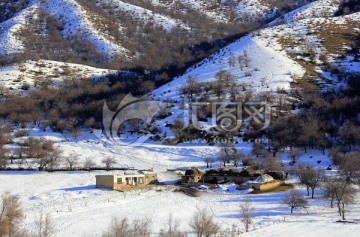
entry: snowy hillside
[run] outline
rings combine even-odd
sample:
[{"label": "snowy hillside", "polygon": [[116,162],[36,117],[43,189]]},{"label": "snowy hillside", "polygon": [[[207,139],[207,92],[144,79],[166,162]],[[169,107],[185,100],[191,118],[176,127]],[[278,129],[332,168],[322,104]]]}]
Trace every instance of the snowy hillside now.
[{"label": "snowy hillside", "polygon": [[43,7],[46,11],[65,22],[64,28],[63,32],[64,36],[71,35],[78,33],[82,34],[87,35],[89,40],[96,45],[97,51],[112,55],[114,53],[118,54],[123,52],[125,49],[108,38],[106,34],[102,34],[99,30],[94,27],[91,21],[91,16],[87,14],[85,10],[74,0],[58,1],[60,0],[48,0]]},{"label": "snowy hillside", "polygon": [[[337,62],[336,58],[347,52],[345,50],[354,43],[350,41],[346,41],[341,44],[335,46],[332,42],[332,47],[327,48],[329,41],[345,33],[345,30],[349,32],[355,36],[359,35],[360,23],[360,12],[342,17],[332,17],[338,6],[331,1],[321,0],[307,5],[284,16],[285,24],[282,24],[283,19],[279,19],[269,24],[270,26],[245,37],[226,47],[191,68],[182,76],[154,91],[154,98],[171,99],[180,99],[179,89],[184,85],[187,77],[194,76],[201,82],[215,80],[215,74],[221,70],[227,70],[235,76],[237,83],[245,83],[250,88],[256,91],[265,91],[281,89],[290,89],[290,82],[294,82],[294,77],[301,78],[309,68],[304,66],[304,61],[313,64],[307,58],[301,55],[306,54],[308,49],[314,50],[315,57],[317,61],[313,63],[319,66],[322,62],[319,58],[320,54],[327,50],[329,55],[327,59],[332,63],[339,63],[340,67],[344,65],[347,69],[356,71],[360,70],[358,63],[353,58],[352,62],[342,60]],[[236,61],[239,56],[245,53],[249,56],[250,65],[243,68],[236,62],[232,65],[228,62],[232,59]],[[334,31],[330,32],[331,36],[323,35],[325,29],[329,29],[333,27]],[[347,29],[341,30],[347,24]],[[262,84],[260,80],[266,78]],[[318,75],[323,76],[320,70]],[[322,11],[318,12],[321,7]]]},{"label": "snowy hillside", "polygon": [[34,87],[34,85],[46,84],[58,86],[61,85],[64,80],[78,78],[99,78],[104,77],[109,74],[115,73],[115,70],[100,69],[82,65],[52,61],[44,60],[40,60],[38,61],[29,61],[16,65],[8,66],[0,68],[0,84],[17,92],[17,91],[28,90]]},{"label": "snowy hillside", "polygon": [[[102,53],[109,56],[116,55],[129,55],[128,49],[121,44],[128,39],[123,39],[119,40],[116,35],[123,33],[125,28],[130,26],[116,18],[108,18],[110,15],[115,16],[119,14],[125,14],[132,19],[133,22],[138,22],[142,24],[153,23],[164,28],[169,32],[176,27],[181,27],[178,29],[192,30],[185,22],[181,15],[188,9],[198,11],[207,16],[211,20],[227,22],[235,20],[246,21],[251,20],[256,21],[273,15],[276,10],[267,4],[264,5],[252,0],[244,1],[229,1],[225,3],[210,3],[206,1],[182,1],[178,2],[172,1],[152,1],[147,5],[139,1],[132,2],[115,0],[109,1],[94,1],[66,0],[62,1],[58,0],[48,0],[44,1],[36,0],[32,0],[25,9],[17,13],[16,16],[0,24],[0,42],[2,42],[0,49],[0,53],[5,54],[10,54],[21,50],[21,41],[16,36],[22,28],[31,23],[32,16],[37,19],[38,10],[42,10],[59,20],[63,25],[62,33],[64,37],[78,35],[83,35],[95,45],[98,52]],[[109,32],[109,24],[116,24],[114,29],[119,32]],[[174,18],[177,13],[179,12],[179,18]]]},{"label": "snowy hillside", "polygon": [[[271,92],[276,93],[282,90],[290,91],[299,84],[303,84],[313,80],[320,84],[328,87],[338,82],[337,76],[333,75],[332,68],[337,67],[345,71],[360,71],[360,65],[358,61],[359,49],[356,45],[356,39],[359,35],[360,23],[360,12],[344,16],[334,17],[333,15],[338,6],[332,1],[321,0],[314,2],[287,14],[283,17],[270,23],[267,27],[245,36],[187,70],[182,76],[176,78],[169,83],[155,90],[151,95],[155,100],[175,102],[175,106],[172,110],[172,115],[163,120],[157,121],[158,127],[170,122],[177,118],[184,119],[184,111],[178,109],[182,100],[188,101],[182,92],[188,78],[194,78],[200,83],[214,81],[221,70],[225,70],[233,76],[237,85],[244,91],[252,91],[253,97],[263,92]],[[239,62],[239,58],[246,58],[247,62],[244,66]],[[168,135],[172,132],[164,128]],[[322,11],[318,12],[320,7]]]},{"label": "snowy hillside", "polygon": [[30,17],[30,16],[35,14],[37,7],[37,5],[32,5],[19,13],[19,14],[12,18],[7,20],[7,21],[0,23],[0,54],[11,54],[16,53],[23,50],[23,44],[22,39],[20,39],[17,35],[21,28],[25,26],[26,22],[26,18]]},{"label": "snowy hillside", "polygon": [[[18,197],[25,215],[20,225],[33,232],[38,228],[36,219],[39,213],[49,213],[54,226],[53,237],[102,236],[114,218],[126,217],[130,220],[146,217],[151,219],[151,236],[157,237],[170,215],[179,222],[179,229],[190,237],[194,235],[188,223],[195,212],[206,209],[225,233],[220,236],[228,237],[233,226],[245,237],[262,236],[266,237],[337,236],[358,237],[360,229],[360,200],[358,183],[360,179],[359,143],[359,92],[358,75],[349,72],[360,72],[360,12],[340,11],[341,0],[293,1],[251,0],[32,0],[0,22],[0,199],[2,192],[7,191]],[[198,188],[179,182],[186,170],[194,166],[204,170],[226,167],[239,171],[251,167],[259,174],[280,172],[287,176],[282,187],[269,191],[256,191],[254,187],[227,182],[228,174],[220,181],[216,178],[212,184],[196,183],[206,186]],[[160,184],[126,192],[95,188],[95,175],[135,173],[150,170],[157,173]],[[340,183],[340,177],[343,183],[353,187],[353,199],[343,205],[349,223],[341,222],[336,203],[330,208],[330,198],[323,195],[329,184]],[[254,98],[269,105],[270,125],[263,129],[245,105]],[[216,129],[218,112],[233,115],[230,106],[236,104],[242,114],[233,120],[242,124],[231,130]],[[290,189],[298,190],[308,203],[308,208],[296,208],[293,214],[283,202],[284,197],[291,193]],[[239,207],[247,197],[251,198],[255,213],[249,232],[245,232]],[[315,171],[311,181],[317,180],[314,199],[306,195],[311,188],[301,177],[300,168],[308,172]],[[188,126],[195,113],[191,105],[198,102],[205,106],[198,110],[197,126]],[[214,111],[211,103],[221,103],[222,111]],[[159,111],[150,118],[148,112],[159,107]],[[106,167],[106,158],[114,162],[112,168]],[[185,189],[197,190],[195,196],[189,195]],[[145,101],[132,98],[130,94],[140,97]],[[74,164],[69,164],[69,158],[75,159]],[[147,141],[136,143],[144,137]]]}]

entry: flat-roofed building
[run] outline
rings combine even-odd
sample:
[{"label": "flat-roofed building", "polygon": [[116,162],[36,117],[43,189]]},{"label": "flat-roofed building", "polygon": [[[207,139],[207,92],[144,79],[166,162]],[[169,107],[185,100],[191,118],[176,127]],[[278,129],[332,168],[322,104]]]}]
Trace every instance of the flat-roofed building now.
[{"label": "flat-roofed building", "polygon": [[154,184],[158,182],[156,173],[152,173],[148,172],[150,173],[127,174],[111,175],[96,175],[96,187],[99,188],[111,188],[115,190],[120,190],[124,187],[131,186],[142,186],[150,184]]}]

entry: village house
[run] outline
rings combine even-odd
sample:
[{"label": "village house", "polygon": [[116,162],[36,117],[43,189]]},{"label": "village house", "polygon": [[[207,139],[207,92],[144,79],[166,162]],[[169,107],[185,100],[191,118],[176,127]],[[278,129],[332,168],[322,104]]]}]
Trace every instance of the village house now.
[{"label": "village house", "polygon": [[110,175],[96,175],[96,188],[111,188],[115,190],[121,190],[125,187],[132,187],[137,186],[139,187],[151,184],[155,184],[158,183],[157,177],[156,173],[149,172],[149,173],[128,174]]},{"label": "village house", "polygon": [[181,182],[184,183],[196,183],[200,181],[202,177],[206,172],[203,170],[196,167],[192,167],[191,169],[185,171],[185,175],[181,176]]},{"label": "village house", "polygon": [[218,183],[225,182],[223,183],[232,182],[237,184],[241,184],[250,180],[255,180],[259,175],[253,169],[249,168],[246,169],[241,171],[239,169],[233,168],[229,169],[228,167],[223,167],[225,168],[217,169],[212,169],[206,172],[206,173],[203,177],[204,182],[207,183]]},{"label": "village house", "polygon": [[256,179],[252,181],[249,182],[249,188],[252,188],[256,190],[263,191],[271,190],[281,185],[283,182],[279,180],[275,180],[273,177],[268,174],[263,174]]},{"label": "village house", "polygon": [[195,167],[190,168],[192,169],[186,170],[185,174],[181,178],[182,183],[187,183],[191,184],[196,183],[201,183],[201,182],[210,184],[229,183],[234,183],[239,185],[243,185],[244,188],[252,188],[256,190],[264,191],[273,189],[279,186],[283,183],[283,174],[279,172],[270,172],[263,174],[257,173],[253,168],[247,168],[241,171],[236,168],[230,168],[226,167],[218,169],[211,169],[205,172],[205,171]]}]

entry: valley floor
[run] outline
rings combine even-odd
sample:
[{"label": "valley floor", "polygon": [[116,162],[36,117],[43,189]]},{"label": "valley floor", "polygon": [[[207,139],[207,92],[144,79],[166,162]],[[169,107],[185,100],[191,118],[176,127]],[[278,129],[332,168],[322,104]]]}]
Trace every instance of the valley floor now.
[{"label": "valley floor", "polygon": [[[0,190],[7,190],[14,194],[19,196],[26,216],[24,223],[29,229],[35,228],[34,220],[40,212],[50,213],[55,226],[55,236],[100,236],[107,228],[114,217],[126,217],[130,219],[148,217],[152,219],[152,229],[155,235],[165,226],[167,218],[171,215],[180,222],[180,228],[186,232],[191,232],[188,223],[194,213],[205,208],[214,215],[214,219],[225,230],[230,230],[233,224],[237,225],[241,232],[244,232],[239,209],[239,205],[243,200],[245,195],[233,194],[204,193],[199,197],[190,197],[181,192],[152,190],[134,191],[125,193],[95,188],[95,175],[117,173],[117,171],[97,171],[85,172],[79,171],[69,172],[8,171],[0,173]],[[248,194],[251,198],[256,209],[256,218],[250,232],[242,236],[299,236],[357,236],[360,230],[360,224],[344,224],[336,223],[340,218],[334,209],[329,209],[329,203],[320,198],[321,191],[317,191],[316,199],[309,199],[310,207],[306,210],[298,210],[291,214],[289,209],[281,204],[281,199],[288,192],[269,193],[257,195]],[[166,172],[166,168],[199,166],[204,168],[203,158],[210,155],[216,156],[219,148],[202,144],[187,144],[176,146],[164,146],[157,144],[147,144],[137,147],[123,147],[102,142],[91,135],[76,142],[72,141],[61,141],[62,138],[54,133],[40,134],[54,140],[65,153],[77,152],[82,158],[91,157],[100,164],[102,158],[109,156],[115,157],[118,163],[139,168],[153,168],[159,175],[159,181],[171,183],[178,179],[178,175]],[[331,163],[328,158],[315,150],[301,156],[301,160],[307,160],[314,164],[321,160],[321,166],[327,167]],[[348,214],[348,220],[359,221],[360,208],[359,199]],[[250,153],[249,143],[239,144],[238,149],[245,153]],[[297,182],[290,178],[289,182]],[[300,189],[304,195],[306,190]]]}]

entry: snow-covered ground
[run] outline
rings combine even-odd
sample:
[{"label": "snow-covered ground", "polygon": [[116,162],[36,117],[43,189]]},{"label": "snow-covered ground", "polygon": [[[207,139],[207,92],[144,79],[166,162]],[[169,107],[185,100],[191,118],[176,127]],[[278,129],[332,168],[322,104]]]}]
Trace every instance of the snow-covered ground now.
[{"label": "snow-covered ground", "polygon": [[[153,233],[158,233],[170,215],[179,220],[184,231],[191,231],[188,225],[189,220],[193,213],[204,208],[214,215],[215,220],[224,230],[230,229],[233,224],[237,225],[240,231],[244,231],[240,218],[239,205],[245,196],[250,196],[256,209],[256,215],[254,225],[249,233],[243,236],[277,236],[288,236],[289,232],[294,236],[317,236],[322,233],[327,233],[326,236],[337,236],[345,232],[349,237],[356,236],[360,226],[355,224],[341,224],[335,222],[340,219],[335,209],[330,209],[328,202],[320,199],[321,192],[317,190],[315,199],[309,199],[310,205],[308,210],[297,210],[292,216],[289,209],[281,204],[281,199],[287,192],[259,194],[246,194],[246,191],[237,192],[231,184],[224,185],[211,192],[205,192],[199,197],[191,197],[181,192],[176,192],[172,189],[168,190],[158,191],[154,188],[150,190],[134,191],[126,193],[95,188],[95,175],[117,173],[121,171],[95,171],[87,172],[79,171],[69,172],[7,171],[0,173],[0,190],[7,190],[19,197],[26,215],[24,225],[31,229],[35,227],[34,221],[39,212],[50,213],[55,227],[55,236],[100,236],[106,229],[114,217],[126,217],[130,219],[146,217],[151,217]],[[205,169],[204,157],[216,157],[219,151],[218,147],[201,144],[186,144],[174,146],[166,146],[155,143],[145,143],[137,147],[120,146],[109,142],[104,142],[93,135],[85,133],[76,140],[53,132],[41,132],[35,129],[30,134],[53,140],[59,148],[63,150],[66,155],[76,151],[82,161],[86,157],[92,158],[97,164],[101,164],[101,160],[106,157],[114,157],[119,165],[130,166],[141,169],[152,168],[158,173],[160,181],[171,183],[180,178],[176,174],[166,171],[167,168],[172,168],[198,166]],[[328,157],[315,149],[301,156],[298,162],[308,162],[317,166],[326,167],[332,163]],[[359,199],[348,215],[348,219],[358,221],[359,210]],[[251,152],[251,147],[249,143],[238,144],[238,149],[247,154]],[[284,163],[290,162],[288,156],[285,152],[282,156]],[[219,167],[221,163],[216,163],[213,167]],[[295,178],[288,181],[294,183]],[[300,188],[304,195],[306,191]]]},{"label": "snow-covered ground", "polygon": [[[28,228],[34,228],[34,220],[40,211],[51,214],[55,227],[55,236],[100,236],[114,217],[126,217],[130,219],[146,217],[152,217],[152,227],[154,234],[159,231],[170,214],[181,222],[181,228],[186,231],[190,231],[187,224],[194,212],[204,208],[214,215],[215,221],[221,225],[223,229],[229,229],[235,223],[242,232],[243,230],[240,220],[239,206],[245,195],[204,193],[201,197],[194,198],[172,190],[159,192],[155,190],[133,191],[125,194],[120,192],[95,188],[95,174],[108,174],[117,172],[56,172],[52,173],[42,172],[25,172],[0,172],[0,184],[1,190],[8,190],[19,196],[26,215],[25,223]],[[291,216],[289,209],[281,204],[281,199],[286,192],[255,195],[246,195],[250,196],[256,209],[256,215],[253,230],[244,236],[258,236],[261,232],[261,236],[286,236],[290,233],[294,236],[317,236],[322,233],[326,236],[337,236],[341,233],[345,233],[349,236],[357,236],[360,226],[353,224],[339,224],[334,222],[339,219],[335,209],[328,208],[328,203],[319,199],[319,194],[314,200],[310,200],[310,207],[307,211],[299,210]],[[357,201],[348,216],[349,220],[358,220],[359,210]],[[137,148],[145,151],[153,149],[149,148]],[[154,156],[149,153],[143,159]],[[178,167],[185,163],[178,162]],[[178,150],[185,150],[183,147]]]},{"label": "snow-covered ground", "polygon": [[27,61],[20,64],[13,65],[9,66],[0,67],[0,83],[6,87],[11,88],[16,91],[20,90],[24,84],[28,84],[31,89],[34,85],[35,79],[39,82],[49,81],[51,83],[56,86],[60,86],[65,79],[78,78],[98,78],[106,76],[106,75],[116,73],[115,70],[102,69],[76,64],[59,62],[55,61],[45,60],[40,60],[38,61]]}]

